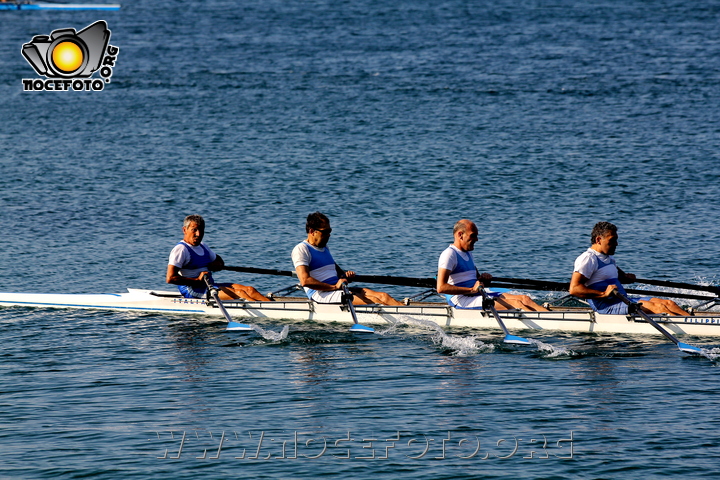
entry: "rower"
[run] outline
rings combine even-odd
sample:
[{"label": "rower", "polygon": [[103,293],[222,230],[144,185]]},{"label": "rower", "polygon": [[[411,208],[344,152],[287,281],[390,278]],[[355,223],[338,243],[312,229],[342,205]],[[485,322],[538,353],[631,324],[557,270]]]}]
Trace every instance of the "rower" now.
[{"label": "rower", "polygon": [[[627,295],[622,283],[633,283],[636,279],[636,275],[623,272],[617,265],[613,256],[618,244],[617,226],[608,222],[598,222],[594,227],[591,233],[591,247],[576,259],[569,289],[571,295],[587,300],[591,307],[599,313],[628,315],[628,305],[613,293],[616,289],[621,295]],[[665,314],[683,316],[690,315],[673,301],[659,298],[642,298],[639,302],[641,307],[646,313]]]},{"label": "rower", "polygon": [[[205,220],[199,215],[190,215],[184,218],[183,229],[183,240],[174,247],[170,254],[166,277],[167,283],[176,285],[183,296],[187,298],[206,298],[207,287],[203,278],[211,273],[209,272],[222,270],[224,266],[224,261],[202,242],[205,230]],[[256,301],[270,301],[253,287],[230,283],[213,284],[219,289],[219,299],[224,300],[233,300],[242,299]]]},{"label": "rower", "polygon": [[[332,230],[328,217],[318,211],[308,215],[306,222],[307,239],[295,246],[292,252],[292,261],[301,285],[310,299],[318,303],[343,303],[343,286],[351,282],[356,275],[354,271],[343,271],[335,262],[327,246]],[[374,291],[368,288],[356,288],[351,289],[354,305],[381,304],[398,306],[404,305],[385,292]]]},{"label": "rower", "polygon": [[[478,239],[478,227],[471,221],[464,218],[455,223],[453,230],[454,242],[443,251],[439,258],[436,290],[439,294],[444,294],[449,304],[453,307],[467,309],[483,309],[483,297],[479,291],[492,280],[492,275],[486,273],[480,274],[475,266],[472,251]],[[549,311],[537,304],[528,295],[515,295],[504,293],[494,297],[497,310],[518,309],[530,311]]]}]

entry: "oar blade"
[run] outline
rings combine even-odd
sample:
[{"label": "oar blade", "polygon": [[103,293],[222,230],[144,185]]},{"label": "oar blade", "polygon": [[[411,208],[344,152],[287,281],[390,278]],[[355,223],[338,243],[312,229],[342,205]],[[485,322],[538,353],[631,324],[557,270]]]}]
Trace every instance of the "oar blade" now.
[{"label": "oar blade", "polygon": [[504,343],[520,345],[531,345],[532,343],[531,341],[525,338],[509,334],[508,334],[504,337],[503,341]]},{"label": "oar blade", "polygon": [[375,331],[373,328],[357,323],[359,324],[354,324],[349,330],[350,332],[355,333],[375,333]]},{"label": "oar blade", "polygon": [[238,322],[232,321],[230,323],[229,321],[227,326],[226,331],[252,331],[253,329],[250,325]]},{"label": "oar blade", "polygon": [[678,342],[677,346],[678,346],[679,350],[685,353],[693,355],[702,355],[702,349],[698,347],[687,344],[682,342]]}]

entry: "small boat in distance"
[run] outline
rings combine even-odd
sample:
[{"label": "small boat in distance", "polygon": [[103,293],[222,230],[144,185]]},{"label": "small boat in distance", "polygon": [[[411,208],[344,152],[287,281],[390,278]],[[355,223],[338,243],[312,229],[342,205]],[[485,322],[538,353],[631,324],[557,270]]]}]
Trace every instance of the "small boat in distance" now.
[{"label": "small boat in distance", "polygon": [[121,6],[120,4],[79,4],[61,3],[39,2],[38,3],[26,1],[6,1],[0,0],[0,10],[90,10],[113,11],[120,10]]}]

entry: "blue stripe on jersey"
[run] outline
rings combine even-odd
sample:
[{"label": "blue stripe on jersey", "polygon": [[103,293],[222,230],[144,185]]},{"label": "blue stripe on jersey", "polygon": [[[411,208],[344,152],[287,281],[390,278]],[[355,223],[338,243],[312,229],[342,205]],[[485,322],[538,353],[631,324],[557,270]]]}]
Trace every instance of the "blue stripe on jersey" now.
[{"label": "blue stripe on jersey", "polygon": [[329,284],[334,285],[338,282],[339,278],[338,278],[334,260],[327,246],[324,249],[324,251],[319,251],[306,242],[302,242],[308,245],[311,256],[309,268],[309,275],[316,279]]},{"label": "blue stripe on jersey", "polygon": [[463,259],[461,255],[453,249],[453,254],[457,260],[457,265],[450,274],[448,281],[452,285],[469,288],[473,288],[477,280],[477,274],[472,255],[470,252],[464,252],[469,256],[467,260]]},{"label": "blue stripe on jersey", "polygon": [[202,255],[197,254],[189,245],[181,241],[178,245],[182,245],[190,255],[190,261],[186,264],[181,267],[181,269],[191,270],[196,269],[207,267],[211,262],[211,254],[209,250],[201,243],[200,245],[204,251]]},{"label": "blue stripe on jersey", "polygon": [[[610,285],[616,285],[620,294],[627,295],[625,290],[618,277],[619,273],[615,263],[612,258],[607,262],[603,262],[600,258],[596,256],[598,264],[598,270],[607,270],[603,273],[607,275],[607,278],[601,281],[586,285],[589,288],[600,291],[604,291]],[[623,301],[616,297],[614,297],[599,299],[588,299],[588,302],[593,309],[600,313],[615,313],[612,307]]]}]

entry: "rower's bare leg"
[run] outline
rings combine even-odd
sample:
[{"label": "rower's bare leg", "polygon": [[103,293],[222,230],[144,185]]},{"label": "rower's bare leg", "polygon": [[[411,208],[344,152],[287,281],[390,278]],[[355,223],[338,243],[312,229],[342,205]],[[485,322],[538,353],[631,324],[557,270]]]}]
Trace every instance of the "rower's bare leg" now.
[{"label": "rower's bare leg", "polygon": [[384,292],[374,291],[367,288],[363,288],[359,290],[353,290],[353,304],[358,305],[375,304],[379,304],[395,306],[400,306],[405,305],[398,301],[388,294]]},{"label": "rower's bare leg", "polygon": [[236,284],[236,287],[240,287],[247,296],[256,301],[270,301],[270,299],[262,294],[252,286],[245,286]]},{"label": "rower's bare leg", "polygon": [[259,293],[254,287],[234,284],[230,287],[221,287],[219,296],[221,300],[233,300],[241,298],[246,300],[255,301],[270,301],[270,299]]},{"label": "rower's bare leg", "polygon": [[498,310],[507,309],[519,309],[527,311],[550,311],[535,302],[527,295],[519,295],[503,294],[495,298],[497,304],[505,308],[498,308]]},{"label": "rower's bare leg", "polygon": [[639,302],[643,309],[648,311],[651,313],[659,314],[666,313],[670,315],[685,316],[689,316],[690,314],[681,308],[674,302],[670,300],[657,298],[652,298],[649,300],[643,300]]}]

